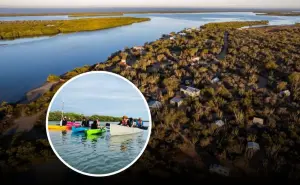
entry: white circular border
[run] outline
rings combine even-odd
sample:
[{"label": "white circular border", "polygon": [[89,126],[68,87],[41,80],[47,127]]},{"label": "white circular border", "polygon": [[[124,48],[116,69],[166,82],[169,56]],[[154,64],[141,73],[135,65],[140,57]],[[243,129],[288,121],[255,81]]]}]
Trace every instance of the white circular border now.
[{"label": "white circular border", "polygon": [[[48,107],[47,113],[46,116],[46,127],[47,137],[51,147],[55,154],[66,166],[75,171],[78,173],[89,176],[96,177],[104,177],[114,175],[119,173],[125,170],[134,164],[140,157],[144,152],[149,142],[150,136],[151,136],[152,124],[152,120],[149,106],[144,96],[138,88],[130,81],[124,77],[120,75],[111,72],[103,71],[90,71],[92,72],[87,72],[76,76],[72,78],[62,85],[53,97]],[[146,142],[143,148],[137,157],[129,164],[123,168],[117,171],[111,173],[105,174],[92,174],[81,171],[75,168],[70,165],[60,157],[52,143],[49,133],[48,126],[48,120],[50,109],[54,100],[59,93],[63,88],[65,86],[70,82],[82,76],[92,74],[92,73],[97,74],[97,73],[102,74],[107,74],[116,76],[127,82],[135,88],[138,92],[144,101],[145,104],[148,109],[149,122],[149,126],[148,128],[149,130]]]}]

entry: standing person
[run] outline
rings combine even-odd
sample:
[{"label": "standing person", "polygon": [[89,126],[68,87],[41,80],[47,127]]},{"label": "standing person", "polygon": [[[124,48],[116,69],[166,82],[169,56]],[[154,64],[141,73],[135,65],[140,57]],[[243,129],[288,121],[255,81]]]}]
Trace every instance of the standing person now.
[{"label": "standing person", "polygon": [[87,127],[91,126],[90,125],[90,120],[88,116],[86,119]]},{"label": "standing person", "polygon": [[122,119],[118,125],[127,126],[129,126],[128,119],[128,118],[125,114],[122,118]]},{"label": "standing person", "polygon": [[143,127],[143,122],[141,118],[139,118],[136,122],[136,127],[141,128]]},{"label": "standing person", "polygon": [[67,124],[67,118],[65,116],[62,121],[62,126],[66,126]]}]

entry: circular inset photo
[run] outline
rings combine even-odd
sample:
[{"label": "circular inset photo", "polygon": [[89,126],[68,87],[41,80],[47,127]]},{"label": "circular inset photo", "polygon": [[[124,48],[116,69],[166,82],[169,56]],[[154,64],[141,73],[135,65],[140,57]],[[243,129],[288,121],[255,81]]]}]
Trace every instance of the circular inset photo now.
[{"label": "circular inset photo", "polygon": [[109,72],[100,71],[98,72],[90,72],[79,75],[71,79],[62,86],[56,93],[50,103],[47,113],[46,123],[47,129],[47,136],[51,146],[57,157],[67,166],[75,171],[85,175],[94,176],[107,176],[116,174],[128,168],[135,163],[144,151],[148,143],[151,132],[151,117],[148,105],[144,97],[135,85],[123,77]]}]

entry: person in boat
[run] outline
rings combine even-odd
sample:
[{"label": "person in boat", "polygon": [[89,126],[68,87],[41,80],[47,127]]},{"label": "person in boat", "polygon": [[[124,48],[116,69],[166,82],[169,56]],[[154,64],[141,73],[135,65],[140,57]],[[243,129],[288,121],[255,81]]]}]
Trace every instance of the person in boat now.
[{"label": "person in boat", "polygon": [[89,123],[84,117],[81,125],[83,127],[89,127]]},{"label": "person in boat", "polygon": [[140,118],[135,122],[135,126],[139,128],[143,128],[143,122],[141,118]]},{"label": "person in boat", "polygon": [[89,117],[87,117],[86,120],[86,122],[89,128],[90,123],[89,125],[90,121]]},{"label": "person in boat", "polygon": [[134,121],[133,118],[129,118],[128,121],[128,126],[131,127],[134,125]]},{"label": "person in boat", "polygon": [[127,126],[129,127],[129,120],[127,116],[123,116],[122,119],[118,125]]},{"label": "person in boat", "polygon": [[98,129],[98,120],[95,120],[91,125],[91,129]]},{"label": "person in boat", "polygon": [[62,126],[66,126],[67,124],[67,118],[65,116],[62,121]]}]

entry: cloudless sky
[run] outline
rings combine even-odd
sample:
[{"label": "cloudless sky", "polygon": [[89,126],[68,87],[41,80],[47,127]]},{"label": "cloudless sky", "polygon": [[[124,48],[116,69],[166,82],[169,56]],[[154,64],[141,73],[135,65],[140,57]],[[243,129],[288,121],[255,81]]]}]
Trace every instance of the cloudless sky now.
[{"label": "cloudless sky", "polygon": [[63,87],[54,100],[50,110],[53,111],[59,110],[60,112],[62,108],[62,101],[64,101],[64,112],[73,112],[80,113],[86,115],[91,115],[96,114],[101,115],[116,116],[120,117],[126,115],[129,117],[135,117],[133,118],[141,117],[145,120],[149,120],[148,113],[147,104],[145,105],[143,97],[139,93],[131,84],[124,80],[120,78],[113,75],[107,74],[92,73],[87,75],[82,76],[73,80]]},{"label": "cloudless sky", "polygon": [[207,7],[224,8],[300,8],[300,0],[0,0],[0,6],[15,7],[182,7],[203,8]]}]

